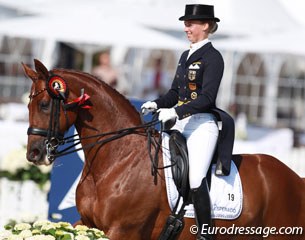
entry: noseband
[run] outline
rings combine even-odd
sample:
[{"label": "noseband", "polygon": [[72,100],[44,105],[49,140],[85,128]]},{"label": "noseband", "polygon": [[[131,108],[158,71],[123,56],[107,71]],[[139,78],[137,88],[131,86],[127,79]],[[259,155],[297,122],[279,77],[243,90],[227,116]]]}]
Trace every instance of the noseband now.
[{"label": "noseband", "polygon": [[[39,128],[29,127],[27,131],[27,135],[37,135],[45,137],[49,136],[48,135],[48,131],[47,129],[43,129]],[[60,133],[57,133],[57,136],[60,138],[62,138],[64,135]]]}]

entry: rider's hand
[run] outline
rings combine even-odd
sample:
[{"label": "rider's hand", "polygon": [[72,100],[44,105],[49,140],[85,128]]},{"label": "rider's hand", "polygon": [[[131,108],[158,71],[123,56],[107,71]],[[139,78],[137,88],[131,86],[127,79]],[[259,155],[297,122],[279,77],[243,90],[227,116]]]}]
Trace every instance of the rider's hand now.
[{"label": "rider's hand", "polygon": [[159,121],[162,121],[164,123],[170,120],[177,120],[175,119],[179,117],[178,116],[175,110],[175,108],[162,108],[157,111],[159,114],[159,118],[158,116]]},{"label": "rider's hand", "polygon": [[148,101],[144,103],[141,107],[141,111],[143,115],[147,115],[147,114],[156,110],[157,110],[157,106],[156,102],[150,101]]}]

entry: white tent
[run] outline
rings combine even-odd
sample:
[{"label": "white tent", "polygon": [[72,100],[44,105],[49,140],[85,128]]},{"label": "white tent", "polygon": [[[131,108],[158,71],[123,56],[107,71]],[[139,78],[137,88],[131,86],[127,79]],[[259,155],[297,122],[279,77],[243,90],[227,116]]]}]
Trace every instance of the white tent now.
[{"label": "white tent", "polygon": [[[176,8],[165,9],[158,6],[151,7],[150,4],[130,4],[125,1],[121,2],[117,1],[89,0],[86,1],[82,0],[50,0],[15,1],[0,0],[0,4],[16,9],[21,13],[31,15],[35,17],[19,17],[14,20],[10,19],[1,22],[0,27],[0,34],[4,34],[14,36],[28,36],[36,38],[50,38],[67,41],[110,45],[117,44],[125,46],[152,48],[175,49],[185,48],[186,39],[185,41],[173,38],[166,34],[148,27],[147,25],[156,26],[153,22],[162,21],[164,26],[172,29],[179,25],[183,30],[183,24],[177,21],[179,14]],[[180,10],[183,14],[183,5]]]},{"label": "white tent", "polygon": [[[165,13],[158,15],[158,5],[154,10],[149,8],[146,4],[134,5],[127,2],[120,3],[115,1],[111,2],[107,1],[91,0],[87,1],[81,0],[54,0],[50,1],[46,0],[33,0],[26,2],[17,0],[13,2],[5,0],[0,0],[0,5],[13,8],[20,12],[20,15],[26,15],[13,19],[12,18],[0,21],[0,35],[4,35],[14,37],[21,37],[33,39],[44,40],[45,42],[44,52],[41,60],[48,66],[53,66],[54,57],[52,57],[55,47],[55,42],[66,42],[72,44],[85,53],[85,65],[84,70],[88,72],[91,68],[91,58],[93,53],[101,49],[101,46],[106,47],[112,47],[119,50],[114,51],[114,57],[116,65],[120,64],[119,59],[123,59],[123,55],[127,48],[132,47],[142,49],[155,49],[180,50],[187,48],[188,46],[186,39],[179,39],[145,25],[135,19],[153,19],[148,16],[161,16],[165,17]],[[173,22],[177,19],[173,17]]]},{"label": "white tent", "polygon": [[217,40],[215,44],[219,49],[223,49],[233,51],[243,52],[262,53],[270,53],[291,54],[296,55],[305,56],[305,49],[304,45],[305,39],[305,31],[302,29],[289,30],[270,35],[247,36],[247,37],[234,38]]},{"label": "white tent", "polygon": [[[280,0],[260,0],[254,1],[230,0],[219,0],[222,1],[226,1],[226,11],[221,15],[224,17],[224,21],[220,25],[220,32],[230,37],[223,39],[216,39],[215,44],[219,49],[240,52],[273,53],[279,53],[301,55],[305,55],[304,40],[305,42],[305,32],[303,23],[300,20],[297,15],[292,15],[291,9],[287,9],[285,4]],[[222,12],[224,9],[220,7]],[[230,33],[231,30],[234,34]]]},{"label": "white tent", "polygon": [[282,4],[280,0],[258,0],[254,1],[234,0],[217,0],[215,8],[219,11],[220,17],[222,21],[220,23],[220,30],[226,33],[232,37],[236,31],[241,36],[247,36],[266,35],[276,33],[283,30],[296,28],[298,24],[296,20],[289,13]]},{"label": "white tent", "polygon": [[[48,67],[52,66],[54,48],[56,40],[72,43],[84,52],[86,58],[83,71],[90,70],[92,54],[98,49],[91,45],[111,46],[115,49],[114,57],[116,65],[122,65],[123,57],[127,47],[155,49],[169,49],[181,51],[189,46],[183,34],[183,23],[177,20],[184,12],[184,4],[195,3],[215,4],[215,15],[221,19],[218,32],[213,40],[215,45],[221,50],[252,52],[273,52],[299,54],[305,55],[305,51],[302,45],[305,39],[305,34],[302,27],[284,6],[281,0],[258,0],[254,1],[234,0],[170,0],[166,1],[160,0],[114,0],[110,1],[104,0],[13,0],[0,0],[0,4],[17,9],[21,14],[32,15],[0,22],[0,35],[19,36],[45,40],[44,52],[41,59]],[[138,57],[140,64],[136,64],[140,70],[145,53],[140,53]],[[141,81],[140,77],[135,81],[136,76],[131,76],[136,83]],[[175,33],[178,38],[172,37],[167,33]],[[138,70],[135,75],[140,75]]]},{"label": "white tent", "polygon": [[[221,19],[217,35],[226,38],[218,44],[225,50],[234,48],[243,50],[250,49],[261,50],[275,47],[272,43],[277,36],[281,35],[276,44],[280,44],[283,52],[289,51],[298,52],[298,44],[304,40],[304,33],[298,33],[303,27],[285,6],[282,0],[258,0],[254,1],[234,0],[175,0],[164,1],[160,0],[114,0],[110,1],[102,0],[32,0],[28,1],[18,0],[0,0],[0,4],[15,8],[21,13],[34,14],[36,17],[27,19],[23,17],[18,20],[9,20],[0,25],[0,34],[7,34],[13,36],[25,36],[36,37],[86,43],[118,45],[123,46],[164,48],[165,49],[184,49],[188,46],[185,38],[172,38],[151,28],[164,30],[164,32],[177,31],[183,36],[183,23],[177,20],[184,12],[184,5],[191,3],[215,4],[215,15]],[[288,33],[291,38],[293,44],[283,44]],[[265,46],[263,39],[268,39]],[[270,45],[268,43],[270,37]]]},{"label": "white tent", "polygon": [[185,42],[158,31],[142,26],[134,22],[127,20],[122,21],[114,17],[109,17],[105,18],[99,15],[90,16],[89,14],[81,15],[71,15],[47,16],[43,16],[19,18],[12,20],[2,21],[0,27],[0,34],[11,36],[20,37],[39,39],[50,39],[67,42],[76,43],[96,44],[125,46],[143,48],[172,49],[183,49],[187,46]]}]

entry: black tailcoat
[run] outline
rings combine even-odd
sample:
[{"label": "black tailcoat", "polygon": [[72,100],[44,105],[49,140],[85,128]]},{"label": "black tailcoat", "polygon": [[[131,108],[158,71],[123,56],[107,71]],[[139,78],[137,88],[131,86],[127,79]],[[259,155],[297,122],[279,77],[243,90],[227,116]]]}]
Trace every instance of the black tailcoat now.
[{"label": "black tailcoat", "polygon": [[224,68],[224,62],[220,53],[209,42],[196,51],[187,59],[189,50],[184,52],[181,56],[172,85],[168,92],[163,96],[156,100],[158,108],[169,108],[174,107],[180,120],[197,113],[213,113],[222,124],[222,129],[220,132],[217,149],[219,164],[221,164],[222,171],[225,176],[230,173],[230,162],[232,158],[232,152],[234,140],[234,121],[230,115],[224,111],[216,107],[216,98],[223,74]]}]

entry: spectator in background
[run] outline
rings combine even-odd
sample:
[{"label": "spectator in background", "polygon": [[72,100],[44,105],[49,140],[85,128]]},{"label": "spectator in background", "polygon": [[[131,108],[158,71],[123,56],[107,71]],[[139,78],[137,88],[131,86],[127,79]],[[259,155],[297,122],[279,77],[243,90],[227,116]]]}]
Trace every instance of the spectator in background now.
[{"label": "spectator in background", "polygon": [[151,99],[152,98],[156,98],[161,96],[167,91],[169,82],[168,73],[162,68],[164,68],[163,63],[163,59],[160,57],[154,59],[153,65],[151,70],[148,70],[145,74],[144,79],[144,83],[143,98]]},{"label": "spectator in background", "polygon": [[109,85],[114,88],[116,88],[118,85],[118,72],[111,66],[110,53],[108,50],[100,53],[98,57],[98,65],[93,68],[92,73],[92,74],[96,76]]}]

